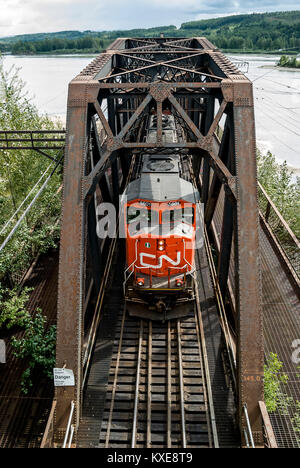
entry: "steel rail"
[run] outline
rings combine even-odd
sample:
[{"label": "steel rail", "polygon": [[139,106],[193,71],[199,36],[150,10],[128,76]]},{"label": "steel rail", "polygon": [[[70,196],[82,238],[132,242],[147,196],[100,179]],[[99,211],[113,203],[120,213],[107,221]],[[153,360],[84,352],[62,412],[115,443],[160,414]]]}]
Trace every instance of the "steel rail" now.
[{"label": "steel rail", "polygon": [[201,312],[199,295],[197,287],[195,288],[197,313],[200,335],[200,340],[202,351],[202,355],[204,366],[206,387],[210,414],[210,421],[212,429],[214,445],[214,448],[219,448],[218,434],[215,415],[213,398],[211,384],[209,367],[206,347],[205,342],[205,336],[202,319]]},{"label": "steel rail", "polygon": [[171,421],[172,399],[172,374],[171,343],[171,332],[170,321],[168,321],[167,338],[167,352],[168,356],[167,369],[167,403],[166,401],[167,407],[167,448],[171,448],[172,444],[171,439]]},{"label": "steel rail", "polygon": [[150,320],[149,324],[148,339],[148,365],[147,388],[147,444],[147,448],[151,448],[151,413],[152,393],[152,389],[151,391],[152,385],[152,323]]},{"label": "steel rail", "polygon": [[[207,403],[202,408],[201,401],[207,401],[206,396],[199,393],[196,399],[189,401],[188,394],[198,387],[202,387],[201,375],[205,380],[205,374],[203,370],[202,355],[196,309],[191,310],[190,318],[187,322],[175,320],[166,322],[159,327],[149,322],[147,327],[143,320],[125,316],[123,311],[122,322],[115,340],[116,348],[114,352],[111,368],[112,382],[107,399],[108,404],[105,410],[100,438],[100,447],[102,439],[103,447],[125,447],[138,448],[145,447],[150,448],[180,446],[184,448],[203,445],[212,446],[211,424],[209,420],[210,412]],[[197,357],[195,365],[183,348],[187,346],[187,342],[190,330],[192,330],[192,348],[197,349]],[[134,384],[130,386],[125,378],[125,369],[130,369]],[[203,420],[204,414],[207,435],[203,440]],[[185,405],[192,405],[191,412],[185,412]],[[183,372],[185,368],[189,370],[186,377]],[[194,375],[192,369],[198,369],[198,373]],[[144,355],[148,361],[143,365]],[[145,335],[148,331],[148,335],[145,341]],[[164,424],[164,413],[166,419]]]},{"label": "steel rail", "polygon": [[180,404],[181,422],[182,440],[183,448],[186,448],[187,444],[186,430],[185,419],[185,407],[184,409],[185,401],[184,387],[183,370],[182,350],[181,343],[181,335],[180,320],[178,320],[177,323],[177,341],[178,347],[179,369],[179,377],[180,399]]},{"label": "steel rail", "polygon": [[139,340],[138,350],[137,363],[136,381],[135,394],[134,405],[133,422],[132,437],[131,444],[131,448],[135,448],[136,443],[137,431],[138,410],[139,400],[139,392],[141,373],[142,348],[143,346],[143,332],[144,330],[143,321],[142,319],[140,323]]},{"label": "steel rail", "polygon": [[120,362],[120,358],[122,346],[124,329],[124,326],[126,314],[126,308],[124,307],[122,320],[120,337],[118,349],[116,366],[115,370],[114,381],[112,391],[112,395],[110,409],[108,422],[107,427],[106,439],[105,444],[105,448],[108,448],[109,446],[110,433],[111,429],[112,419],[114,409],[115,393],[116,395],[117,385],[117,381]]}]

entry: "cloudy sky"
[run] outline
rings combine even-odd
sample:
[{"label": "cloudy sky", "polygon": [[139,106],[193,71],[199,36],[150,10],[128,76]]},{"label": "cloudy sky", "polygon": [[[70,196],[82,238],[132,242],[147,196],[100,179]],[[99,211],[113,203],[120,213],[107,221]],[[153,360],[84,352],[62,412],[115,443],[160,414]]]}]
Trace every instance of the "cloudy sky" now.
[{"label": "cloudy sky", "polygon": [[173,24],[177,26],[186,21],[227,15],[232,14],[272,11],[299,10],[299,0],[211,0],[0,0],[0,37],[11,35],[42,32],[52,32],[64,30],[109,30],[151,27]]}]

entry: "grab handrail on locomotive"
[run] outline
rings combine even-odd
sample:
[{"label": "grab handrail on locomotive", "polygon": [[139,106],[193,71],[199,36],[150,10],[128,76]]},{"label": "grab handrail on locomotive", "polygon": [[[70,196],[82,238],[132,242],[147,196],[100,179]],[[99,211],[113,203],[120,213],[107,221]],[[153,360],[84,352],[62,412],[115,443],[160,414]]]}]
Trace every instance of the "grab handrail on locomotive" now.
[{"label": "grab handrail on locomotive", "polygon": [[[145,154],[141,155],[141,168],[137,178],[128,184],[123,196],[123,208],[126,238],[126,266],[124,287],[126,306],[130,315],[156,320],[167,320],[187,315],[190,311],[195,299],[194,292],[194,265],[197,203],[199,199],[199,193],[192,183],[181,177],[181,156],[175,147],[173,153]],[[165,143],[178,143],[178,133],[175,120],[170,111],[164,110],[162,117],[162,138]],[[145,142],[156,142],[157,136],[157,113],[152,113],[147,120]]]}]

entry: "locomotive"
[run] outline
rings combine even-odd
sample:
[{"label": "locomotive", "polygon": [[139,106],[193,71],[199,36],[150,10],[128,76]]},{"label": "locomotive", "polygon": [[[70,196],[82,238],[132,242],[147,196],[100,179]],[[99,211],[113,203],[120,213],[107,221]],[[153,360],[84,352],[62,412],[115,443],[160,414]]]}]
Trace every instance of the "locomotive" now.
[{"label": "locomotive", "polygon": [[[175,149],[173,153],[145,154],[141,155],[141,167],[138,177],[128,184],[124,194],[123,211],[126,239],[126,266],[124,288],[126,307],[130,315],[156,320],[167,320],[187,315],[191,309],[191,304],[194,300],[194,261],[196,226],[196,208],[199,197],[199,193],[192,183],[181,177],[181,155]],[[169,112],[164,112],[162,118],[163,129],[162,136],[164,143],[178,143],[175,119]],[[146,142],[155,142],[157,137],[157,114],[149,116],[145,138]]]}]

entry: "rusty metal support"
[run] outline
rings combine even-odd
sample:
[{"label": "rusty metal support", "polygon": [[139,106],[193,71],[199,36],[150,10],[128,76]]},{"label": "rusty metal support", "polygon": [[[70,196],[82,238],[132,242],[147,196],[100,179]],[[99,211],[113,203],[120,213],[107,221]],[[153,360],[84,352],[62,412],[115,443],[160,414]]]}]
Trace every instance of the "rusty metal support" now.
[{"label": "rusty metal support", "polygon": [[[212,96],[208,96],[207,99],[206,113],[202,116],[204,117],[203,130],[204,135],[207,135],[212,124],[214,119],[215,100]],[[206,157],[204,161],[203,174],[203,184],[202,197],[202,201],[206,206],[208,199],[210,179],[210,169],[209,162]]]},{"label": "rusty metal support", "polygon": [[221,238],[220,251],[218,269],[218,278],[221,294],[225,304],[225,298],[226,294],[230,263],[232,242],[233,236],[234,214],[235,207],[234,206],[228,195],[225,194],[224,210],[223,219]]},{"label": "rusty metal support", "polygon": [[[216,207],[221,189],[222,185],[222,180],[214,172],[210,188],[210,192],[208,197],[208,201],[205,210],[205,222],[208,228],[210,227]],[[224,129],[222,139],[220,145],[218,154],[221,161],[223,161],[226,167],[230,167],[229,155],[230,149],[230,138],[232,139],[230,132],[229,122],[229,118],[227,118]]]},{"label": "rusty metal support", "polygon": [[60,257],[58,295],[57,344],[56,366],[60,368],[65,367],[73,370],[75,378],[75,387],[56,387],[56,398],[57,404],[55,414],[55,442],[62,442],[67,425],[69,410],[71,401],[75,401],[75,424],[78,428],[80,415],[81,397],[83,323],[84,279],[83,277],[84,263],[83,257],[85,238],[86,203],[82,195],[82,178],[84,174],[87,154],[87,101],[81,97],[85,95],[86,84],[73,82],[69,86],[66,148],[64,170],[63,205],[60,249]]},{"label": "rusty metal support", "polygon": [[261,297],[261,280],[259,238],[259,221],[257,191],[257,174],[254,117],[252,83],[242,80],[233,84],[234,103],[233,112],[235,143],[235,154],[237,193],[237,219],[235,237],[235,256],[237,268],[237,292],[238,326],[237,330],[238,342],[237,362],[238,366],[238,394],[240,421],[240,428],[244,427],[245,422],[242,413],[243,404],[247,404],[250,421],[256,447],[263,444],[262,431],[262,422],[258,402],[263,400],[264,396],[263,387],[263,366],[264,362],[262,310]]}]

